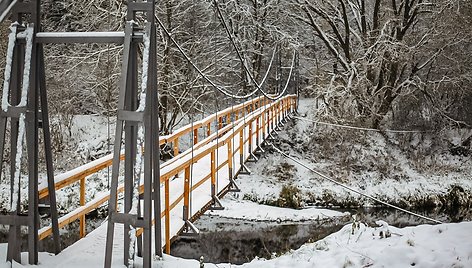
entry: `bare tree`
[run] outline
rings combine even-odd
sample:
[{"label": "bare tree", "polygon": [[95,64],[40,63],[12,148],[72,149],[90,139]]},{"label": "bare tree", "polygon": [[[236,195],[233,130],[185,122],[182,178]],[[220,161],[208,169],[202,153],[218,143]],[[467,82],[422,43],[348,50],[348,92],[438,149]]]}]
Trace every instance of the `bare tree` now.
[{"label": "bare tree", "polygon": [[[357,0],[320,1],[298,0],[298,9],[303,12],[293,15],[310,27],[317,38],[322,41],[323,46],[330,55],[333,63],[331,83],[323,95],[324,98],[333,98],[327,102],[328,106],[335,105],[335,109],[349,109],[349,116],[360,116],[372,126],[378,128],[385,117],[392,109],[395,102],[399,97],[411,94],[420,89],[420,84],[426,83],[431,77],[425,76],[425,72],[438,58],[446,49],[460,41],[452,35],[448,42],[437,43],[436,39],[441,33],[441,29],[431,25],[442,13],[447,4],[441,1],[432,2],[421,0],[385,1],[377,0],[373,1]],[[435,43],[435,50],[431,54],[431,42]]]}]

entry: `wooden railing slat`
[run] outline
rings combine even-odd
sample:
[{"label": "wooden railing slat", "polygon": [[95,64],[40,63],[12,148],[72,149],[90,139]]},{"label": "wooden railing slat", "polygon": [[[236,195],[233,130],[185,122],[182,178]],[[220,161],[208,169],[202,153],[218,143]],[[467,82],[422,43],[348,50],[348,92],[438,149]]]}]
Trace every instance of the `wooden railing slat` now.
[{"label": "wooden railing slat", "polygon": [[[176,133],[160,138],[159,143],[174,143],[174,150],[178,145],[179,137],[192,132],[194,145],[192,155],[189,149],[163,164],[161,168],[161,183],[164,183],[165,191],[164,197],[165,207],[161,214],[165,219],[165,226],[166,252],[170,252],[170,213],[184,198],[184,204],[189,206],[189,194],[210,179],[212,185],[216,183],[216,173],[225,166],[233,170],[233,158],[237,150],[242,155],[244,143],[251,142],[254,134],[259,141],[259,133],[261,127],[264,140],[266,131],[270,132],[280,120],[290,111],[294,110],[297,101],[293,95],[276,102],[268,103],[267,99],[259,98],[226,109],[218,113],[218,119],[214,114],[196,123],[192,126],[186,126],[182,129],[177,130]],[[59,175],[56,178],[55,187],[57,191],[80,180],[80,206],[59,219],[59,228],[63,227],[78,219],[80,220],[80,233],[81,237],[85,236],[85,215],[109,200],[109,193],[107,192],[98,195],[92,200],[86,203],[85,198],[86,177],[112,165],[112,157],[108,155],[85,165]],[[210,158],[211,164],[209,173],[192,186],[188,184],[190,173],[190,166],[208,155]],[[186,181],[183,194],[171,203],[169,193],[170,179],[184,170],[184,177]],[[216,150],[222,146],[227,146],[228,158],[216,167]],[[52,229],[50,225],[39,230],[39,239],[44,239],[52,233]],[[198,143],[198,129],[207,127],[206,138]],[[46,187],[41,186],[39,192],[40,199],[49,195]],[[211,133],[211,124],[215,120],[219,128],[218,133]],[[233,150],[232,143],[235,138],[239,138],[239,146]],[[249,135],[244,140],[243,131],[248,127]],[[232,112],[236,120],[233,124],[229,124]],[[118,189],[118,193],[123,192],[125,186],[121,185]],[[138,192],[142,193],[145,185],[140,185]],[[255,132],[252,125],[256,121]],[[224,117],[226,125],[222,126]],[[120,160],[125,159],[122,154]],[[253,113],[248,113],[251,109]]]}]

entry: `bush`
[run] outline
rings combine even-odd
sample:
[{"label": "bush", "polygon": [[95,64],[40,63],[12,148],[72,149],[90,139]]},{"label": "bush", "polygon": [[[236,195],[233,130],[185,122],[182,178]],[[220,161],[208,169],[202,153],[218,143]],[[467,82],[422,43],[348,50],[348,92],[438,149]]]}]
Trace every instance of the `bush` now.
[{"label": "bush", "polygon": [[281,190],[279,198],[277,201],[277,205],[280,207],[296,208],[300,208],[301,206],[301,192],[296,186],[290,185],[284,185]]}]

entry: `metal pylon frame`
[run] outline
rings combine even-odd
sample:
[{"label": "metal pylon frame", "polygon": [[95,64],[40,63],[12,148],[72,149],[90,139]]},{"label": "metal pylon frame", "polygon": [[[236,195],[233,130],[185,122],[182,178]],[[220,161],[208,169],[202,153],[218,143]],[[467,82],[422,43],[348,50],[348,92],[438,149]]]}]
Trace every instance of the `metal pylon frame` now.
[{"label": "metal pylon frame", "polygon": [[[124,45],[119,97],[111,183],[105,260],[104,267],[111,267],[113,251],[114,232],[116,223],[124,224],[124,265],[129,266],[134,257],[134,236],[137,228],[143,228],[142,238],[139,242],[138,249],[142,247],[143,267],[151,267],[152,261],[152,236],[153,204],[154,206],[155,230],[155,255],[162,255],[160,216],[160,194],[159,151],[158,104],[156,54],[156,27],[154,19],[155,0],[142,1],[128,1],[128,7],[127,20],[124,35]],[[120,213],[117,209],[119,168],[123,134],[124,132],[125,139],[124,151],[125,155],[124,176],[124,208]],[[133,37],[142,33],[144,47],[141,61],[143,67],[138,68],[139,42],[134,42]],[[141,212],[139,188],[141,179],[144,183],[144,202],[143,211]],[[136,25],[136,12],[143,12],[146,19],[145,25]],[[141,84],[138,86],[138,75],[141,71]],[[141,168],[143,162],[144,168],[144,176],[142,176]]]},{"label": "metal pylon frame", "polygon": [[[2,159],[5,146],[7,129],[10,130],[10,177],[11,206],[9,215],[0,215],[0,224],[9,225],[7,261],[16,261],[21,263],[21,226],[26,226],[28,230],[27,246],[28,250],[28,264],[38,264],[38,245],[39,215],[38,210],[39,196],[38,191],[39,133],[42,128],[44,143],[47,179],[54,244],[54,251],[57,255],[60,251],[59,233],[52,160],[44,63],[43,45],[37,42],[36,35],[41,29],[39,0],[32,0],[27,2],[19,1],[15,4],[12,0],[7,7],[0,8],[2,20],[12,8],[11,20],[14,22],[10,27],[9,39],[3,88],[2,105],[0,112],[0,154]],[[28,209],[25,215],[21,210],[21,171],[22,153],[25,148],[27,153],[28,199]],[[0,163],[4,163],[1,158]]]},{"label": "metal pylon frame", "polygon": [[[28,226],[28,255],[30,264],[38,264],[38,231],[39,225],[38,202],[38,141],[39,129],[43,130],[52,224],[56,254],[60,251],[59,236],[54,183],[47,102],[43,47],[45,43],[67,44],[72,43],[107,43],[124,44],[125,50],[123,63],[116,137],[113,164],[113,178],[111,191],[110,212],[105,265],[109,268],[111,264],[114,224],[121,222],[125,223],[125,229],[143,227],[143,245],[138,245],[138,251],[143,250],[144,267],[151,267],[151,241],[152,213],[157,220],[154,226],[155,240],[155,254],[162,256],[160,211],[159,148],[158,142],[159,136],[157,109],[158,105],[156,51],[155,0],[140,1],[134,0],[127,0],[127,32],[89,32],[71,33],[41,32],[41,0],[0,0],[0,22],[12,11],[11,19],[15,22],[11,27],[10,49],[5,72],[9,74],[10,79],[5,79],[3,100],[0,112],[0,153],[4,152],[8,121],[10,122],[11,144],[10,160],[12,199],[16,203],[12,207],[10,215],[0,215],[0,224],[10,225],[7,259],[21,262],[20,226]],[[139,140],[144,149],[144,180],[145,190],[143,195],[144,207],[142,215],[139,200],[135,214],[130,214],[132,199],[136,196],[134,181],[138,153],[138,131],[141,127],[144,132],[144,139]],[[19,203],[19,174],[16,160],[26,146],[27,151],[28,173],[28,215],[21,214]],[[125,134],[125,177],[125,213],[118,213],[116,209],[119,160],[123,130]],[[145,88],[146,102],[138,106],[138,92],[138,43],[147,44],[148,48],[144,56],[147,60],[143,67],[141,88]],[[138,21],[137,12],[146,21],[145,25],[133,25],[131,21]],[[131,243],[125,239],[125,256]],[[125,265],[129,258],[124,257]],[[24,135],[26,144],[22,144]]]}]

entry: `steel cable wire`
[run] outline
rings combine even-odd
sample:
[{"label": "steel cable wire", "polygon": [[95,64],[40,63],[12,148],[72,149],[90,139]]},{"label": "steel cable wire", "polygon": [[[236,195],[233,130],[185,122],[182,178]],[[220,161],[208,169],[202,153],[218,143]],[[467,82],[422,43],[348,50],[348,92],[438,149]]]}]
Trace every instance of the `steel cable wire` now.
[{"label": "steel cable wire", "polygon": [[[274,97],[270,96],[269,94],[262,90],[262,86],[255,79],[253,75],[245,63],[245,61],[242,56],[240,52],[228,27],[225,20],[220,8],[219,7],[217,0],[213,0],[216,9],[221,21],[221,23],[225,29],[226,32],[240,60],[242,65],[249,77],[256,87],[255,91],[259,91],[267,98],[271,100],[277,100],[281,98],[285,93],[285,92],[287,88],[286,86],[283,91],[278,95]],[[294,57],[292,61],[292,65],[291,67],[290,74],[292,73],[294,58],[295,60],[295,50],[294,52]],[[291,80],[289,76],[288,81]]]},{"label": "steel cable wire", "polygon": [[379,203],[395,209],[406,213],[435,223],[441,224],[444,222],[415,213],[399,207],[386,202],[355,189],[337,181],[309,167],[297,159],[291,156],[284,152],[273,144],[269,143],[273,148],[276,151],[283,156],[290,159],[301,166],[311,171],[316,174],[322,178],[331,182],[347,190],[358,194]]}]

